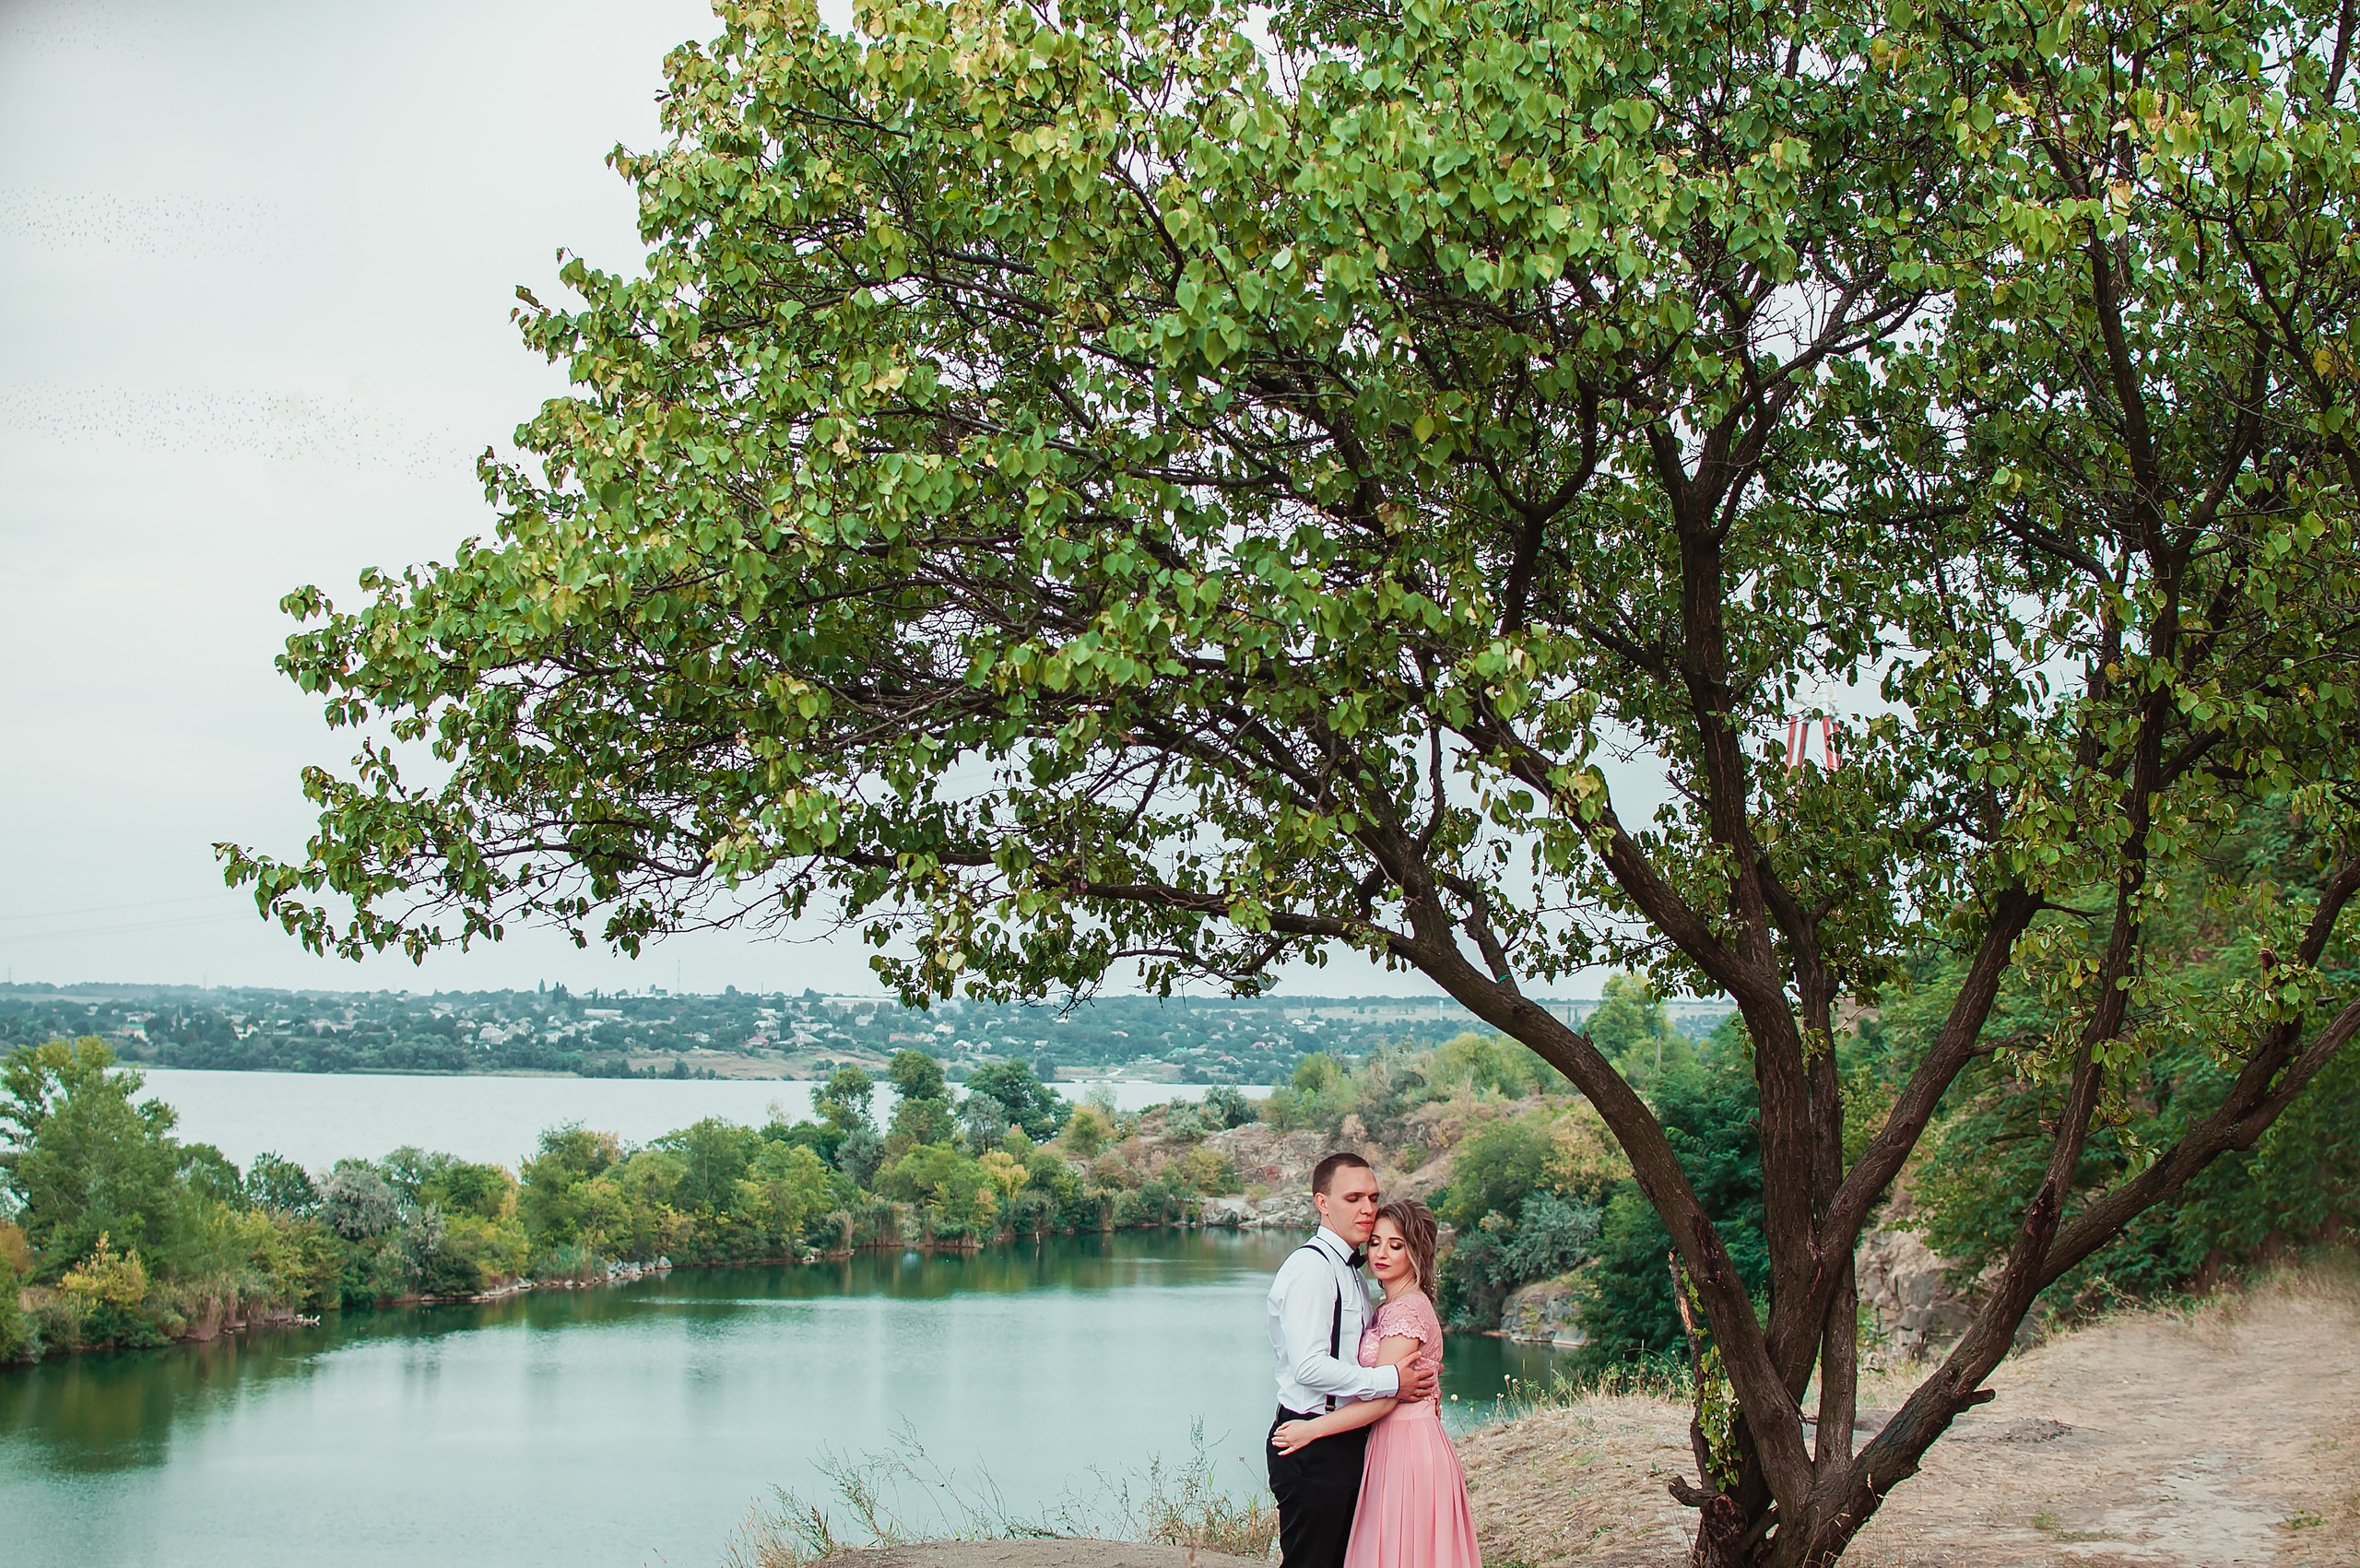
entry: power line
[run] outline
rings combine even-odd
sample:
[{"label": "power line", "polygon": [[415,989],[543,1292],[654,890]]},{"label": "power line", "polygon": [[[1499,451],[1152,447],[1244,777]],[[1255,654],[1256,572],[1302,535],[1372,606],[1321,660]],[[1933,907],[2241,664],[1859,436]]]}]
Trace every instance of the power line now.
[{"label": "power line", "polygon": [[252,917],[235,914],[187,916],[154,921],[136,922],[65,930],[21,933],[0,933],[0,946],[88,937],[101,937],[180,928],[222,923]]},{"label": "power line", "polygon": [[66,918],[86,914],[119,912],[128,910],[161,909],[203,902],[215,902],[230,890],[225,889],[221,892],[174,899],[149,901],[104,906],[87,906],[80,908],[0,915],[0,923]]}]

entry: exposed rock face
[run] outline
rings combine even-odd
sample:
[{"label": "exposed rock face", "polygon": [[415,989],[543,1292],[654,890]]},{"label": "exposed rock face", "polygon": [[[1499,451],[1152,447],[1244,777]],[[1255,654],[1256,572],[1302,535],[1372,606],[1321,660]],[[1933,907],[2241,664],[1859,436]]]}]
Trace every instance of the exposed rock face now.
[{"label": "exposed rock face", "polygon": [[1324,1134],[1304,1130],[1282,1133],[1264,1124],[1255,1123],[1210,1134],[1204,1142],[1229,1159],[1249,1197],[1211,1199],[1204,1208],[1205,1223],[1310,1229],[1316,1222],[1309,1194],[1311,1173],[1333,1145]]},{"label": "exposed rock face", "polygon": [[1202,1142],[1228,1158],[1249,1196],[1210,1198],[1204,1203],[1201,1221],[1207,1225],[1311,1230],[1317,1222],[1309,1190],[1312,1173],[1318,1161],[1339,1147],[1357,1149],[1375,1161],[1385,1197],[1428,1198],[1447,1182],[1451,1163],[1446,1155],[1425,1160],[1415,1172],[1404,1173],[1388,1166],[1380,1151],[1367,1147],[1366,1137],[1339,1140],[1314,1130],[1283,1132],[1257,1122],[1208,1135]]},{"label": "exposed rock face", "polygon": [[1587,1344],[1587,1338],[1575,1324],[1580,1298],[1574,1281],[1566,1277],[1522,1286],[1509,1296],[1502,1313],[1502,1331],[1510,1339],[1569,1346]]},{"label": "exposed rock face", "polygon": [[1316,1213],[1306,1190],[1275,1194],[1261,1199],[1233,1197],[1208,1198],[1202,1206],[1201,1223],[1210,1227],[1275,1228],[1310,1231],[1316,1223]]},{"label": "exposed rock face", "polygon": [[1948,1265],[1914,1232],[1901,1230],[1870,1230],[1864,1236],[1855,1257],[1860,1300],[1887,1340],[1890,1351],[1906,1359],[1923,1357],[1956,1339],[1972,1322],[1973,1303],[1944,1279]]}]

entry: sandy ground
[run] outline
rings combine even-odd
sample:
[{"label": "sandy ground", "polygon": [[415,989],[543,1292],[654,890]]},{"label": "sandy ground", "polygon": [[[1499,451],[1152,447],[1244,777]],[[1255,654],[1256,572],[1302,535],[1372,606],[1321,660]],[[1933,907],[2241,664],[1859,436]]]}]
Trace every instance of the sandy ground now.
[{"label": "sandy ground", "polygon": [[[1961,1421],[1929,1455],[1922,1473],[1899,1490],[1846,1559],[1865,1568],[2360,1568],[2360,1291],[2347,1277],[2308,1275],[2185,1314],[2139,1313],[2059,1338],[2004,1365],[1993,1379],[1997,1398]],[[1684,1560],[1689,1515],[1665,1494],[1665,1479],[1691,1466],[1682,1410],[1634,1398],[1588,1401],[1478,1433],[1462,1445],[1489,1568],[1676,1564]],[[1898,1402],[1907,1385],[1894,1378],[1871,1385],[1862,1399],[1865,1421]]]}]

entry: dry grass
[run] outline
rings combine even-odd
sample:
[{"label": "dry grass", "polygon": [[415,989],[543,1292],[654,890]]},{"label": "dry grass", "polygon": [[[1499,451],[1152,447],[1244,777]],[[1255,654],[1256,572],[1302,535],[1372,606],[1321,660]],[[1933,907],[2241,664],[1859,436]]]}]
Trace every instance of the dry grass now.
[{"label": "dry grass", "polygon": [[[1962,1419],[1929,1456],[1924,1471],[1899,1489],[1847,1558],[1863,1568],[2360,1568],[2360,1267],[2333,1260],[2284,1270],[2242,1291],[2124,1313],[2055,1338],[2004,1365],[1992,1378],[1996,1400]],[[1690,1515],[1666,1495],[1665,1480],[1691,1469],[1684,1405],[1661,1397],[1584,1395],[1472,1436],[1461,1444],[1490,1568],[1677,1564],[1684,1560]],[[1898,1371],[1874,1378],[1863,1391],[1862,1409],[1892,1409],[1913,1381]]]},{"label": "dry grass", "polygon": [[986,1470],[961,1476],[934,1463],[913,1430],[903,1428],[889,1451],[856,1457],[829,1454],[819,1462],[833,1497],[817,1502],[784,1489],[749,1513],[726,1550],[725,1568],[801,1568],[847,1553],[934,1542],[1071,1541],[1080,1552],[1075,1562],[1092,1562],[1086,1549],[1108,1539],[1178,1550],[1186,1553],[1264,1558],[1276,1539],[1277,1518],[1266,1497],[1236,1498],[1221,1489],[1199,1424],[1192,1434],[1191,1455],[1179,1464],[1155,1458],[1141,1471],[1095,1471],[1038,1515],[1012,1511]]}]

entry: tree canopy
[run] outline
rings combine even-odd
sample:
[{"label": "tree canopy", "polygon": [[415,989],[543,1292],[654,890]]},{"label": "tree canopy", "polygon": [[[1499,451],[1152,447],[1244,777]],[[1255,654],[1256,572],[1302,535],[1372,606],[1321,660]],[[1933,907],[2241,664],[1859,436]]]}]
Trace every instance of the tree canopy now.
[{"label": "tree canopy", "polygon": [[[2268,1125],[2360,1026],[2341,964],[2356,849],[2354,172],[2349,14],[2314,0],[2188,5],[1804,0],[1778,8],[1552,0],[872,4],[845,36],[796,1],[722,6],[723,36],[669,57],[663,145],[613,159],[639,193],[643,270],[563,263],[564,308],[520,289],[523,334],[572,379],[482,470],[498,528],[441,564],[367,576],[358,608],[301,589],[284,669],[364,740],[351,770],[307,772],[319,831],[291,860],[225,846],[232,878],[315,949],[425,950],[539,918],[624,948],[699,922],[834,915],[858,924],[905,995],[1006,996],[1093,985],[1117,965],[1257,990],[1280,962],[1350,948],[1416,970],[1567,1076],[1598,1108],[1669,1232],[1737,1419],[1696,1424],[1701,1562],[1827,1562],[1980,1388],[2037,1292]],[[1852,1245],[1953,1080],[1993,1054],[2059,1094],[2041,1161],[1973,1330],[1857,1454]],[[1757,1080],[1765,1312],[1647,1102],[1526,987],[1603,961],[1735,1001]],[[1900,990],[1928,943],[1955,955],[1956,986],[1888,1110],[1847,1142],[1837,1003]],[[2187,1038],[2225,1064],[2210,1104],[2108,1183],[2077,1185],[2084,1147],[2153,1051]],[[2149,918],[2168,889],[2216,905],[2232,975],[2199,1003]],[[2209,849],[2246,812],[2295,823],[2299,878],[2257,885]],[[1786,719],[1830,713],[1842,766],[1783,766]],[[1987,1029],[2003,981],[2038,997],[2031,1033]]]}]

